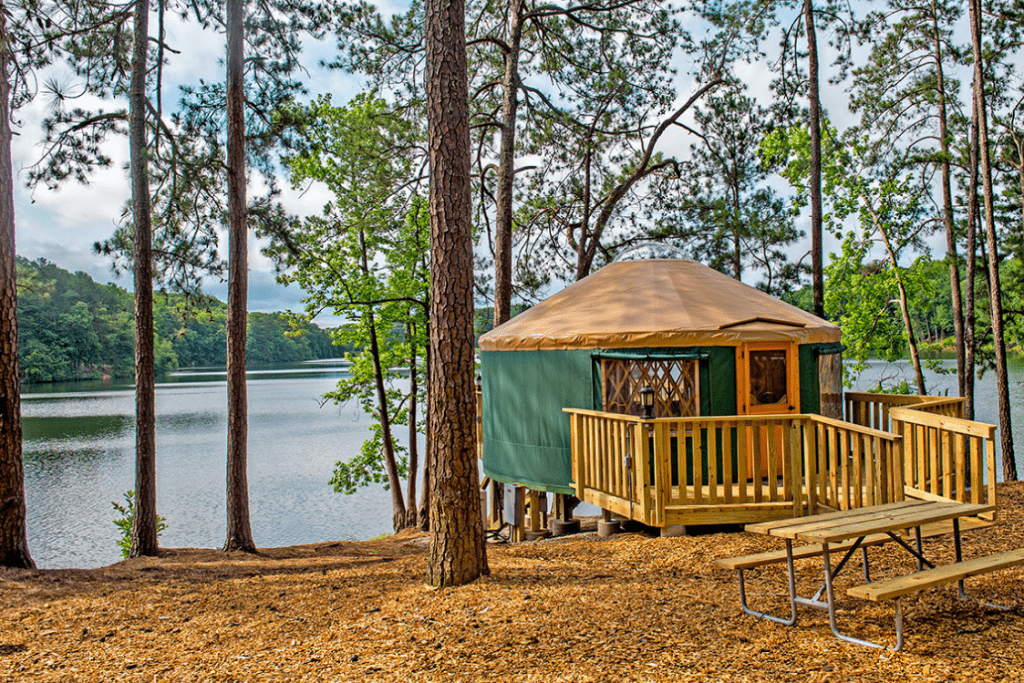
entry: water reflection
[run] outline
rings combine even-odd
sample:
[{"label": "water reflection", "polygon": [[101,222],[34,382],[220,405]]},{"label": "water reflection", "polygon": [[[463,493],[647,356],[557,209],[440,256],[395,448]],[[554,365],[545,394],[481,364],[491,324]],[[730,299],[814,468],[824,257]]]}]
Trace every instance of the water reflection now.
[{"label": "water reflection", "polygon": [[[335,460],[354,457],[368,433],[368,421],[356,407],[320,406],[320,396],[334,387],[345,366],[320,363],[311,368],[291,366],[257,369],[248,383],[249,411],[249,488],[253,533],[258,544],[265,547],[318,541],[369,538],[390,530],[390,495],[378,486],[349,496],[334,493],[328,484]],[[134,485],[134,394],[126,384],[90,382],[85,385],[26,386],[24,406],[26,491],[30,550],[40,567],[99,566],[119,560],[112,504]],[[180,373],[157,386],[157,509],[169,524],[160,541],[166,547],[220,547],[225,537],[226,388],[223,381],[210,381],[216,375]]]}]

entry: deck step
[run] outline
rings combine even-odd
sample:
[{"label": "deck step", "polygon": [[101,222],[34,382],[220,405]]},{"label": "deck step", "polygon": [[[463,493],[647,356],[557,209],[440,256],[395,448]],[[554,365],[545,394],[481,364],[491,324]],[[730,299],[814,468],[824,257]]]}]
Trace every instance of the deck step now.
[{"label": "deck step", "polygon": [[877,602],[900,597],[912,593],[954,582],[967,577],[979,575],[1024,564],[1024,548],[976,558],[958,563],[938,567],[918,572],[914,574],[885,581],[852,587],[847,591],[850,596]]}]

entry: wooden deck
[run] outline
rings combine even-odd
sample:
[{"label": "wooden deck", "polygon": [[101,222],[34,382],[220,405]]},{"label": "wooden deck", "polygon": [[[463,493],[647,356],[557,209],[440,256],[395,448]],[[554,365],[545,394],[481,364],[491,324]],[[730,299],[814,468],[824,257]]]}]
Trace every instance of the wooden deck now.
[{"label": "wooden deck", "polygon": [[[855,394],[847,396],[847,412],[868,425],[811,415],[774,415],[644,419],[616,413],[571,409],[573,473],[577,497],[611,512],[653,526],[747,523],[883,504],[911,498],[996,504],[994,426],[961,419],[962,399]],[[886,426],[893,431],[877,429],[870,425]]]}]

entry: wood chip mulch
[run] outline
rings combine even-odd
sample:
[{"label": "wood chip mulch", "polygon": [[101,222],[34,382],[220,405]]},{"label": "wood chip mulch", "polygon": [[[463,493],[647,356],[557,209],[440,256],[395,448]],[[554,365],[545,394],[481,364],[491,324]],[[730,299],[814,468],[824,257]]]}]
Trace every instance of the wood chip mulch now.
[{"label": "wood chip mulch", "polygon": [[[254,556],[193,549],[166,550],[160,558],[134,560],[95,570],[0,570],[0,681],[120,682],[493,681],[1021,681],[1024,670],[1024,568],[969,579],[968,593],[1013,608],[1008,613],[957,600],[955,585],[904,599],[908,642],[897,654],[841,643],[830,635],[826,613],[802,608],[797,627],[781,626],[741,614],[735,575],[712,566],[712,559],[778,548],[773,539],[733,532],[674,538],[627,534],[599,540],[594,534],[515,545],[489,545],[491,574],[466,587],[436,591],[424,585],[427,536],[408,533],[380,540],[267,549]],[[965,534],[965,558],[1024,546],[1024,483],[1001,486],[999,525]],[[891,607],[842,598],[841,625],[851,635],[892,644],[894,637]],[[773,567],[749,574],[750,601],[778,614],[787,612],[783,568]],[[910,556],[891,546],[871,550],[874,578],[912,571]],[[813,593],[820,560],[803,560],[800,593]],[[929,551],[944,561],[952,558],[952,539],[929,541]],[[862,577],[856,560],[837,585],[843,590]]]}]

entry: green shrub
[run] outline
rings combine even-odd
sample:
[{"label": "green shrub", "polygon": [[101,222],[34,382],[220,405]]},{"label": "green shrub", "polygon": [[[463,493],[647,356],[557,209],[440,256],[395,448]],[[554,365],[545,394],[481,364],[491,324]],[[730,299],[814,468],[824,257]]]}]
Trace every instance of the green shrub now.
[{"label": "green shrub", "polygon": [[[125,504],[122,505],[112,501],[112,505],[117,512],[121,514],[121,518],[113,520],[115,524],[121,532],[121,536],[117,543],[123,558],[128,558],[130,551],[132,527],[135,515],[135,490],[129,490],[124,494]],[[157,537],[167,528],[165,519],[157,514]]]}]

